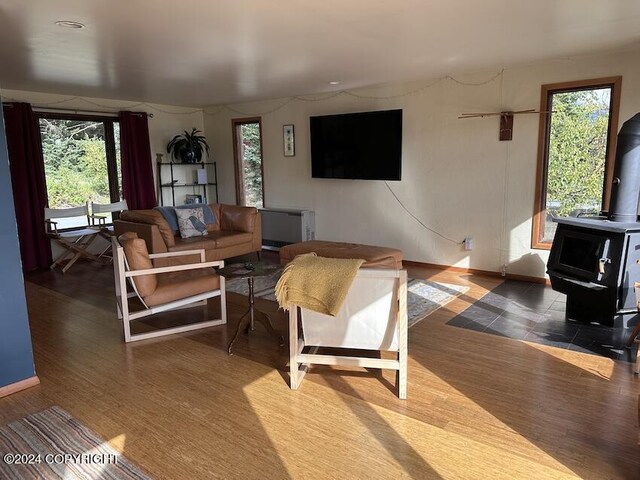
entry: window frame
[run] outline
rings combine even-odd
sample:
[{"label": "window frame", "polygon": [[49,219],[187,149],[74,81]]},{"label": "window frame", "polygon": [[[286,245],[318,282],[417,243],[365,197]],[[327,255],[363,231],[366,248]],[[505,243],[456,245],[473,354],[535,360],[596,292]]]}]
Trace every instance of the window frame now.
[{"label": "window frame", "polygon": [[[33,112],[38,122],[38,129],[40,130],[39,119],[64,120],[73,120],[98,122],[103,123],[105,136],[105,155],[107,163],[107,170],[110,198],[110,203],[115,203],[120,201],[120,186],[118,182],[118,171],[115,140],[114,124],[119,122],[118,116],[101,115],[55,112],[50,112],[42,110],[37,110]],[[86,226],[80,226],[61,229],[58,231],[71,231],[86,228]],[[40,132],[40,140],[42,145],[42,133]],[[47,207],[48,205],[48,188],[47,190]]]},{"label": "window frame", "polygon": [[546,204],[549,142],[551,122],[550,102],[553,94],[572,91],[589,90],[606,87],[611,88],[611,93],[607,147],[604,172],[602,203],[602,210],[607,212],[609,205],[613,172],[615,161],[620,103],[622,76],[613,76],[600,78],[549,84],[545,84],[541,86],[540,112],[548,112],[540,114],[538,142],[536,179],[531,244],[532,249],[550,250],[553,242],[543,242],[541,236],[544,231],[544,225],[546,214]]},{"label": "window frame", "polygon": [[233,148],[236,197],[236,204],[240,206],[246,206],[246,201],[244,193],[244,187],[241,178],[241,173],[240,169],[241,163],[239,144],[240,139],[238,135],[238,127],[245,124],[257,123],[259,128],[260,136],[261,169],[262,183],[262,198],[263,208],[266,208],[265,186],[264,163],[263,133],[261,117],[248,117],[244,118],[231,119],[232,126]]}]

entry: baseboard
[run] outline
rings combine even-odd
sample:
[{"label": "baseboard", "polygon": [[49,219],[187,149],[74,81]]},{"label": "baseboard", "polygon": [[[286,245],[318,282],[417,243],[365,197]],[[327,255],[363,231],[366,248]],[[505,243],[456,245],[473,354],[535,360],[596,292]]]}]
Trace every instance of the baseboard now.
[{"label": "baseboard", "polygon": [[469,268],[444,265],[431,263],[419,262],[407,260],[403,260],[403,264],[408,266],[437,269],[457,273],[464,273],[487,276],[518,281],[523,281],[542,284],[550,285],[550,279],[544,278],[507,273],[504,277],[500,272]]},{"label": "baseboard", "polygon": [[0,388],[0,398],[16,393],[20,391],[40,384],[39,376],[35,376],[19,381]]}]

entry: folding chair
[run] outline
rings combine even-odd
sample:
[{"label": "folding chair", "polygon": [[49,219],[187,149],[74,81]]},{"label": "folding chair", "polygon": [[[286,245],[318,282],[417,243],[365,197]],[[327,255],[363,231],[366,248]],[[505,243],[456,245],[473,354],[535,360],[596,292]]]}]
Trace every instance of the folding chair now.
[{"label": "folding chair", "polygon": [[[79,258],[85,258],[103,264],[99,256],[88,251],[89,246],[98,238],[99,230],[89,227],[89,214],[87,205],[83,206],[63,209],[54,209],[44,208],[45,227],[47,236],[61,246],[64,250],[54,261],[49,268],[54,269],[61,263],[67,261],[61,272],[65,273]],[[58,225],[60,222],[55,220],[84,216],[87,218],[87,226],[83,228],[66,231],[58,231]]]},{"label": "folding chair", "polygon": [[[152,338],[214,326],[226,324],[226,311],[225,278],[216,274],[213,267],[224,267],[224,261],[206,262],[204,249],[154,254],[149,254],[144,240],[139,238],[135,232],[128,232],[117,237],[111,236],[113,248],[115,287],[118,317],[123,323],[125,343]],[[196,323],[144,333],[132,334],[130,323],[135,320],[166,311],[199,306],[206,306],[208,298],[220,296],[221,319],[203,321]],[[200,263],[163,267],[154,267],[152,263],[153,259],[200,254]],[[136,296],[143,306],[132,312],[128,300]],[[127,292],[127,279],[134,290],[131,294]]]},{"label": "folding chair", "polygon": [[111,251],[111,238],[114,233],[113,223],[114,217],[107,225],[108,216],[104,214],[120,213],[129,209],[126,200],[122,200],[118,202],[107,204],[102,204],[90,202],[90,208],[91,214],[89,218],[92,226],[100,229],[98,235],[109,242],[109,243],[98,256],[99,258],[103,257],[107,257],[112,260],[107,254],[107,252]]},{"label": "folding chair", "polygon": [[129,209],[126,200],[122,200],[118,202],[107,204],[102,204],[90,202],[90,207],[91,215],[89,216],[92,226],[101,226],[105,227],[111,231],[113,231],[113,227],[107,225],[107,216],[105,214],[125,211]]},{"label": "folding chair", "polygon": [[[366,268],[358,271],[340,312],[334,317],[292,305],[289,311],[290,341],[290,387],[294,390],[298,389],[303,378],[312,364],[335,365],[396,370],[399,399],[407,399],[407,337],[408,333],[407,306],[407,270],[373,269]],[[396,352],[397,359],[372,358],[364,356],[317,354],[319,347],[339,348]],[[299,310],[303,335],[299,335]],[[306,346],[311,348],[307,352],[303,352]]]}]

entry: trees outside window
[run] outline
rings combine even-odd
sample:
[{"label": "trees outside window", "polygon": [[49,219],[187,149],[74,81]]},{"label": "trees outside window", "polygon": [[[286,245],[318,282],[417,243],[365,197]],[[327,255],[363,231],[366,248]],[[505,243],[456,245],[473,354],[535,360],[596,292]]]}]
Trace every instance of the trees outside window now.
[{"label": "trees outside window", "polygon": [[[122,199],[119,138],[119,123],[113,118],[99,118],[69,115],[40,114],[39,119],[47,188],[48,204],[50,208],[65,208],[81,206],[87,202],[104,203],[116,202]],[[86,225],[86,217],[66,219],[58,228],[70,228]]]},{"label": "trees outside window", "polygon": [[259,118],[233,120],[234,152],[235,160],[236,190],[237,204],[245,206],[253,206],[259,208],[264,206],[263,168],[262,159],[261,123]]},{"label": "trees outside window", "polygon": [[533,248],[550,248],[556,228],[553,217],[597,215],[608,207],[610,180],[615,152],[619,98],[620,77],[602,79],[542,86],[541,110],[550,113],[541,115],[538,173],[532,244]]}]

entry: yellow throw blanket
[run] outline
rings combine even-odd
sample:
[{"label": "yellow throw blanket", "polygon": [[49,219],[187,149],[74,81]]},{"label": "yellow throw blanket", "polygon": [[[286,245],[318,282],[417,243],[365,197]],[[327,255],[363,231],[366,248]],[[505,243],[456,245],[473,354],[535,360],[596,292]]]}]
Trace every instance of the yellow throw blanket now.
[{"label": "yellow throw blanket", "polygon": [[284,310],[288,310],[293,304],[321,313],[336,316],[345,300],[346,296],[358,270],[365,261],[361,259],[342,259],[317,257],[315,253],[310,253],[297,256],[294,260],[287,265],[275,288],[275,293],[279,304]]}]

